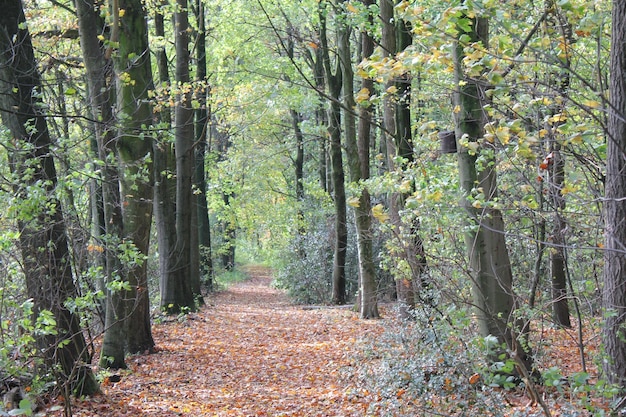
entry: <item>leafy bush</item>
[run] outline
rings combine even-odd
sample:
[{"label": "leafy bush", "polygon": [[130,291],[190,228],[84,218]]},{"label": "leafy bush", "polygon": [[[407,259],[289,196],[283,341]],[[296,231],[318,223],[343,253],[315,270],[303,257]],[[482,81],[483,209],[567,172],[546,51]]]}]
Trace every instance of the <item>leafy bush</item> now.
[{"label": "leafy bush", "polygon": [[414,311],[415,321],[390,321],[386,331],[380,338],[362,343],[362,357],[355,363],[361,363],[357,368],[349,370],[352,376],[369,391],[377,393],[377,400],[372,403],[367,413],[383,416],[408,416],[432,412],[455,415],[459,414],[504,416],[502,392],[489,387],[476,372],[477,364],[486,363],[486,356],[478,349],[476,344],[466,343],[467,336],[458,331],[457,325],[464,323],[466,328],[471,327],[469,319],[464,311],[450,307],[444,315],[432,309],[425,308]]},{"label": "leafy bush", "polygon": [[[296,302],[304,304],[325,303],[329,301],[331,297],[332,286],[333,248],[328,226],[317,228],[298,238],[296,245],[300,248],[300,252],[292,252],[286,255],[285,264],[278,272],[274,283],[276,287],[287,290],[288,295]],[[320,244],[320,242],[328,242],[328,244]]]},{"label": "leafy bush", "polygon": [[[496,339],[479,337],[467,310],[459,309],[451,305],[444,310],[420,306],[414,313],[414,321],[386,320],[384,333],[376,338],[363,339],[360,343],[360,352],[352,367],[344,369],[346,377],[352,379],[374,397],[367,415],[388,416],[443,415],[536,416],[545,415],[540,406],[528,407],[528,389],[523,378],[519,378],[515,371],[515,362],[504,353],[500,362],[492,363],[494,349],[500,350]],[[616,389],[600,379],[596,381],[588,372],[576,372],[566,375],[567,364],[561,369],[555,365],[542,370],[542,378],[535,385],[547,407],[564,416],[607,415],[607,398],[616,398]],[[542,363],[542,358],[536,358],[536,363]]]}]

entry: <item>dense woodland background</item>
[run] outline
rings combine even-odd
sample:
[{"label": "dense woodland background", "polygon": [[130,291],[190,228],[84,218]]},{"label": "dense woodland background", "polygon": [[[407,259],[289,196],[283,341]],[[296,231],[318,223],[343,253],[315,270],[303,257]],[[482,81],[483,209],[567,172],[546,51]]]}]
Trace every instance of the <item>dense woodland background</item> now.
[{"label": "dense woodland background", "polygon": [[[527,1],[413,1],[133,0],[16,0],[1,2],[0,31],[0,152],[5,162],[0,169],[0,343],[0,389],[19,411],[29,409],[32,396],[56,390],[67,396],[96,394],[102,370],[125,368],[127,355],[155,350],[151,329],[155,318],[194,312],[219,288],[219,278],[236,272],[242,264],[264,263],[274,271],[274,284],[302,304],[353,304],[361,319],[379,318],[379,303],[398,302],[390,312],[421,330],[395,334],[415,349],[409,362],[399,353],[395,365],[423,375],[429,351],[447,352],[438,366],[468,366],[478,376],[467,381],[468,388],[523,386],[548,416],[542,386],[567,395],[571,406],[593,414],[623,409],[626,374],[626,1],[561,0]],[[581,372],[570,373],[544,361],[551,349],[537,337],[536,328],[576,329],[568,352],[579,357]],[[382,376],[373,372],[369,378],[404,389],[403,375]]]}]

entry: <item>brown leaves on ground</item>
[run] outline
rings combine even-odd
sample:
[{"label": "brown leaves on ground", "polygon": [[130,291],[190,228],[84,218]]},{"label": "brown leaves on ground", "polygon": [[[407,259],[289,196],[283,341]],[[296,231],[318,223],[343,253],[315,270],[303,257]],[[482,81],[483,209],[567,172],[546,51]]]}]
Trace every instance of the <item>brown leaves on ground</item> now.
[{"label": "brown leaves on ground", "polygon": [[[128,359],[129,370],[120,372],[121,379],[108,378],[102,383],[103,394],[88,399],[72,401],[73,415],[78,417],[95,416],[210,416],[214,417],[229,416],[307,416],[343,417],[376,415],[382,398],[380,393],[370,392],[352,382],[346,375],[354,376],[354,369],[367,363],[374,367],[377,359],[363,357],[362,347],[393,329],[393,313],[389,312],[390,319],[379,321],[360,320],[352,310],[330,308],[308,309],[292,305],[283,293],[270,288],[271,278],[267,269],[257,267],[249,271],[250,279],[212,297],[210,305],[180,320],[172,319],[152,327],[158,349],[156,354],[134,356]],[[557,365],[567,376],[581,371],[577,348],[577,331],[538,326],[534,326],[532,337],[539,359],[537,364],[542,371]],[[397,415],[430,415],[425,410],[434,408],[445,415],[457,415],[449,403],[454,401],[453,386],[445,387],[446,379],[440,393],[427,399],[414,398],[404,389],[400,389],[391,400],[398,402]],[[485,389],[504,393],[504,402],[500,406],[505,415],[543,415],[539,405],[529,403],[527,392],[519,388],[510,391],[481,387],[479,374],[467,374],[468,384],[478,390]],[[552,387],[538,387],[539,394],[549,405],[552,416],[569,415],[565,403],[582,405],[586,392],[575,394],[567,386],[563,393]],[[597,371],[593,366],[598,350],[598,325],[585,328],[585,351],[592,381],[597,379]],[[52,402],[47,415],[59,417],[63,414],[59,402]],[[598,398],[590,398],[585,402],[606,409],[606,404]]]},{"label": "brown leaves on ground", "polygon": [[358,395],[358,387],[348,386],[341,376],[342,369],[354,359],[357,338],[365,332],[377,332],[381,330],[380,322],[361,321],[353,311],[342,309],[324,309],[306,310],[292,305],[282,293],[270,288],[271,277],[266,269],[257,268],[250,271],[251,279],[216,295],[211,301],[213,305],[204,307],[199,313],[190,314],[181,322],[175,321],[154,325],[153,332],[159,350],[156,354],[130,357],[128,361],[130,372],[123,373],[120,383],[103,383],[103,395],[73,403],[73,415],[78,416],[335,416],[363,416],[368,405],[364,395]]}]

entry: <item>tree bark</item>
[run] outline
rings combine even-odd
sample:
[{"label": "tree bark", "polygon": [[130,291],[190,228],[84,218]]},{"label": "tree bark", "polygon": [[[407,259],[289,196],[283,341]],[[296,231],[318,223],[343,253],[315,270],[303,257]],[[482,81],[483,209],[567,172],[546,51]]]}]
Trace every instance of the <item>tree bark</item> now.
[{"label": "tree bark", "polygon": [[200,107],[196,110],[196,119],[195,130],[196,138],[195,161],[195,174],[194,179],[197,196],[198,226],[198,236],[200,256],[200,272],[205,284],[210,292],[213,288],[213,274],[210,221],[206,191],[207,185],[205,171],[205,159],[207,148],[207,137],[209,130],[210,110],[207,98],[210,93],[207,76],[206,39],[206,34],[204,4],[203,0],[196,0],[196,16],[198,24],[198,35],[196,44],[197,58],[197,79],[199,83],[199,90],[197,94]]},{"label": "tree bark", "polygon": [[17,197],[24,200],[34,197],[29,195],[29,190],[39,188],[44,193],[30,217],[19,219],[20,235],[19,241],[28,295],[33,301],[36,316],[45,311],[51,312],[56,322],[56,334],[34,336],[44,353],[46,372],[59,373],[63,383],[77,395],[88,395],[99,391],[99,386],[89,366],[89,354],[80,324],[80,318],[65,307],[65,301],[78,295],[73,280],[65,224],[59,202],[55,195],[57,176],[51,149],[51,140],[45,118],[39,110],[42,104],[37,92],[41,87],[41,80],[37,69],[30,35],[26,27],[22,1],[6,2],[0,18],[0,105],[3,123],[11,132],[15,147],[9,158],[11,172],[20,181],[14,185]]},{"label": "tree bark", "polygon": [[[400,256],[405,259],[409,267],[408,278],[409,283],[402,283],[402,291],[406,293],[404,301],[407,308],[412,310],[417,299],[429,302],[431,296],[422,293],[430,288],[430,283],[424,278],[427,267],[427,261],[421,231],[421,223],[418,217],[413,218],[405,219],[399,218],[397,232],[402,236],[405,229],[409,235],[399,243],[402,248]],[[412,76],[410,72],[406,71],[398,77],[395,83],[397,91],[395,116],[396,120],[396,143],[397,155],[401,157],[403,170],[409,168],[415,159],[413,145],[411,115],[412,87]],[[395,23],[396,43],[397,53],[402,52],[412,44],[411,24],[401,19],[394,19]],[[394,209],[395,214],[404,209],[406,199],[414,189],[414,184],[410,184],[411,191],[399,195],[397,199],[393,200],[399,206]],[[402,313],[407,319],[410,311],[403,310]]]},{"label": "tree bark", "polygon": [[193,146],[194,136],[193,113],[191,106],[191,93],[189,68],[188,5],[187,0],[177,0],[175,18],[176,62],[176,83],[179,90],[176,98],[175,117],[175,147],[176,169],[176,244],[173,254],[175,258],[173,276],[175,282],[167,285],[173,291],[164,295],[168,298],[162,300],[162,304],[169,313],[178,313],[184,309],[195,310],[195,304],[192,285],[199,273],[193,260],[192,251],[193,234],[197,233],[197,228],[192,229],[192,210],[196,211],[192,190],[193,170],[195,160]]},{"label": "tree bark", "polygon": [[101,244],[105,254],[106,287],[104,335],[100,365],[104,367],[125,368],[124,360],[126,349],[125,342],[126,338],[125,327],[126,310],[124,300],[126,296],[124,290],[112,291],[110,285],[121,279],[120,274],[122,266],[115,248],[122,240],[123,227],[120,197],[119,176],[114,156],[115,152],[116,135],[112,107],[112,88],[106,81],[112,70],[110,60],[105,59],[103,48],[98,39],[100,24],[93,1],[78,1],[76,5],[80,39],[89,90],[89,102],[95,116],[100,119],[100,123],[94,123],[97,145],[97,156],[103,165],[101,174],[104,227]]},{"label": "tree bark", "polygon": [[[300,124],[302,120],[302,115],[297,111],[292,109],[290,112],[294,134],[296,141],[296,156],[294,160],[295,182],[296,204],[296,228],[298,235],[298,243],[300,239],[306,232],[303,225],[304,219],[304,215],[302,206],[304,201],[304,136]],[[304,256],[302,249],[298,247],[298,256]]]},{"label": "tree bark", "polygon": [[[339,31],[339,56],[342,66],[342,70],[344,106],[344,127],[347,159],[351,182],[356,183],[369,178],[369,146],[371,130],[371,115],[366,104],[357,109],[354,94],[354,74],[352,64],[352,55],[350,47],[350,38],[351,28],[345,23],[340,23],[341,27]],[[373,252],[372,220],[370,194],[366,188],[360,192],[358,205],[354,207],[357,238],[358,261],[359,271],[359,310],[361,318],[368,319],[379,317],[377,298],[377,288],[376,271]],[[368,58],[373,52],[374,47],[373,40],[369,34],[364,31],[361,35],[361,47],[364,58]],[[373,79],[363,79],[362,88],[367,90],[371,93],[373,89]],[[358,111],[358,138],[356,126],[356,111]],[[369,6],[374,2],[365,0],[364,5]]]},{"label": "tree bark", "polygon": [[[236,245],[236,225],[233,218],[234,214],[231,213],[227,219],[223,220],[223,234],[224,244],[222,250],[222,264],[226,271],[231,271],[235,268]],[[230,200],[233,195],[232,191],[223,191],[223,201],[226,208],[230,207]]]},{"label": "tree bark", "polygon": [[[393,237],[388,245],[390,255],[404,261],[408,267],[408,271],[400,271],[395,277],[397,298],[400,304],[400,316],[405,319],[411,318],[411,312],[415,307],[416,293],[428,285],[422,279],[427,266],[423,242],[420,233],[420,223],[418,218],[408,220],[401,218],[400,213],[404,209],[405,194],[395,191],[390,197],[389,206]],[[394,86],[397,94],[386,94],[383,103],[383,115],[388,169],[392,171],[398,168],[406,169],[414,160],[411,126],[411,74],[406,72],[397,78],[388,80],[384,87],[387,92]],[[386,55],[391,57],[407,48],[412,42],[409,24],[401,19],[394,17],[394,3],[390,0],[381,0],[382,36],[382,44]],[[400,164],[395,163],[396,157],[400,157]]]},{"label": "tree bark", "polygon": [[[561,152],[561,146],[555,138],[557,126],[549,126],[549,151],[551,156],[548,179],[549,197],[554,211],[551,238],[553,246],[550,250],[550,267],[552,294],[552,303],[553,319],[557,325],[569,328],[571,327],[569,306],[568,302],[567,279],[566,235],[567,225],[563,215],[565,208],[565,199],[562,194],[565,178],[565,161],[564,156]],[[565,17],[558,13],[558,7],[555,0],[546,0],[546,24],[548,32],[558,40],[559,45],[553,47],[565,47],[560,69],[550,75],[550,83],[553,89],[564,98],[563,103],[567,102],[568,91],[570,83],[570,50],[572,39],[572,30]],[[552,111],[553,115],[564,111],[564,105],[555,105]]]},{"label": "tree bark", "polygon": [[342,86],[341,63],[337,59],[335,73],[332,69],[329,46],[327,37],[326,2],[322,1],[319,8],[320,26],[320,37],[326,81],[331,99],[330,108],[328,114],[329,124],[331,171],[331,179],[334,195],[335,219],[335,235],[334,258],[332,280],[332,303],[337,304],[344,304],[346,300],[346,285],[345,268],[348,236],[347,227],[346,199],[345,190],[345,177],[343,163],[341,137],[341,107],[339,99]]},{"label": "tree bark", "polygon": [[[159,255],[160,285],[160,307],[165,310],[169,304],[173,290],[172,286],[176,283],[174,264],[175,260],[174,250],[176,242],[176,196],[176,182],[175,177],[176,163],[170,134],[172,123],[172,112],[169,107],[165,107],[157,113],[161,133],[156,138],[153,145],[154,174],[155,178],[154,189],[154,205]],[[168,61],[165,46],[155,50],[160,85],[169,87],[171,83]],[[160,37],[165,37],[164,17],[159,10],[155,16],[155,34]]]},{"label": "tree bark", "polygon": [[626,332],[624,324],[626,320],[626,241],[626,228],[624,222],[626,218],[626,160],[624,156],[626,151],[626,24],[626,0],[613,0],[610,72],[610,107],[608,125],[605,197],[604,209],[605,213],[605,238],[603,304],[606,311],[603,335],[605,350],[609,360],[604,362],[605,372],[610,382],[617,384],[622,387],[626,386]]},{"label": "tree bark", "polygon": [[[497,198],[495,150],[480,142],[484,134],[486,94],[487,84],[483,81],[466,76],[463,71],[464,43],[457,41],[454,51],[455,67],[455,107],[459,110],[456,116],[456,129],[460,183],[463,194],[461,204],[467,214],[467,230],[465,234],[465,240],[472,276],[472,292],[475,309],[481,335],[485,337],[492,335],[496,337],[518,356],[529,372],[532,370],[532,359],[530,353],[514,335],[521,331],[522,326],[514,320],[513,314],[515,306],[512,288],[512,271],[505,239],[504,224],[501,212],[491,205]],[[486,49],[488,45],[489,28],[487,19],[462,17],[470,22],[471,32],[465,33],[459,28],[460,33],[469,37],[468,43],[481,42]],[[476,189],[482,189],[484,199],[476,204],[471,200]],[[481,166],[477,168],[477,160],[480,152],[482,160]],[[463,146],[462,139],[467,141],[468,146]]]},{"label": "tree bark", "polygon": [[129,244],[137,251],[134,259],[124,267],[125,276],[130,288],[127,298],[126,342],[129,353],[138,353],[153,350],[155,345],[151,332],[147,274],[147,259],[150,240],[150,231],[152,219],[153,177],[151,156],[152,146],[152,138],[147,130],[152,124],[153,116],[152,107],[149,102],[148,91],[154,90],[152,77],[145,10],[141,0],[119,0],[119,9],[126,11],[119,18],[119,48],[114,57],[116,81],[118,121],[120,125],[118,131],[117,150],[120,166],[120,177],[124,243],[120,249]]},{"label": "tree bark", "polygon": [[549,184],[549,193],[554,211],[553,220],[553,230],[551,238],[554,247],[550,249],[550,267],[552,294],[552,301],[553,319],[557,325],[569,328],[571,327],[568,299],[566,266],[565,247],[566,240],[564,234],[566,233],[567,225],[563,216],[563,212],[565,209],[565,199],[561,192],[563,188],[565,173],[564,175],[565,162],[560,151],[560,146],[553,139],[551,148],[552,162],[550,167]]}]

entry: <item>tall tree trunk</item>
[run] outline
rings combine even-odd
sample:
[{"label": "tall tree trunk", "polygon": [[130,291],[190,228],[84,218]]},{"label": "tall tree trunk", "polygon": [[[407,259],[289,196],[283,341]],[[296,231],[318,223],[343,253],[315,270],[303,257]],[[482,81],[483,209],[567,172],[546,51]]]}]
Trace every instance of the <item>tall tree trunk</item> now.
[{"label": "tall tree trunk", "polygon": [[[233,218],[234,214],[230,213],[229,217],[222,222],[224,244],[222,250],[222,264],[226,271],[232,271],[235,266],[236,244],[236,225]],[[224,206],[230,211],[230,200],[233,195],[231,191],[225,191],[223,194],[223,198]]]},{"label": "tall tree trunk", "polygon": [[565,248],[565,236],[567,225],[563,215],[565,208],[565,199],[561,192],[563,188],[565,173],[564,175],[565,162],[560,150],[560,146],[555,140],[551,140],[551,162],[549,180],[549,194],[554,212],[553,219],[553,230],[551,238],[553,246],[550,251],[550,269],[552,288],[552,300],[553,318],[556,324],[567,328],[571,327],[568,299]]},{"label": "tall tree trunk", "polygon": [[78,295],[73,280],[65,224],[59,202],[55,195],[57,179],[51,148],[51,140],[45,118],[39,111],[43,104],[37,92],[41,87],[41,80],[38,71],[21,1],[4,2],[3,12],[0,16],[0,105],[3,123],[11,132],[15,148],[9,158],[11,171],[20,183],[14,184],[16,196],[21,199],[33,198],[28,189],[41,188],[43,200],[29,206],[39,208],[29,218],[18,219],[20,230],[19,244],[22,256],[28,296],[34,302],[34,314],[50,311],[56,322],[56,333],[36,336],[38,344],[44,354],[46,372],[60,373],[60,378],[67,387],[79,395],[88,395],[99,391],[99,386],[89,366],[89,354],[80,324],[80,318],[65,307],[65,301]]},{"label": "tall tree trunk", "polygon": [[[89,181],[91,228],[91,246],[89,249],[92,254],[92,260],[91,265],[97,269],[104,272],[97,275],[96,280],[93,284],[105,297],[97,301],[96,314],[99,323],[95,323],[95,328],[99,331],[104,329],[106,317],[106,274],[107,269],[106,254],[104,247],[104,238],[106,235],[106,229],[103,188],[101,178],[95,177]],[[95,124],[93,122],[91,131],[92,135],[90,138],[90,154],[94,159],[98,159],[98,142]],[[94,112],[91,116],[93,120],[97,120]]]},{"label": "tall tree trunk", "polygon": [[176,247],[174,252],[175,260],[173,277],[176,282],[167,286],[175,291],[166,295],[167,299],[161,301],[168,312],[177,313],[184,309],[195,309],[194,295],[192,289],[192,284],[199,275],[199,271],[195,270],[193,261],[192,233],[197,233],[197,228],[192,230],[192,210],[198,210],[193,202],[192,182],[194,161],[193,144],[194,138],[193,111],[191,107],[191,96],[189,68],[188,5],[187,0],[177,0],[175,19],[176,63],[176,80],[179,90],[177,97],[175,111],[175,146],[176,168]]},{"label": "tall tree trunk", "polygon": [[195,174],[194,178],[197,195],[198,225],[198,235],[200,255],[200,272],[209,291],[213,290],[213,273],[210,224],[208,205],[206,192],[207,188],[205,169],[205,159],[207,148],[207,137],[209,130],[209,109],[208,96],[210,92],[207,76],[206,34],[204,4],[203,0],[196,0],[196,14],[198,25],[198,35],[196,44],[197,62],[197,79],[200,85],[198,96],[199,107],[196,111],[196,125]]},{"label": "tall tree trunk", "polygon": [[151,332],[147,274],[147,263],[152,217],[153,177],[151,157],[152,149],[152,138],[146,129],[152,125],[152,107],[149,103],[148,91],[154,90],[152,76],[145,9],[141,0],[119,0],[119,9],[125,11],[123,15],[119,12],[119,48],[114,57],[116,77],[117,103],[120,124],[117,143],[117,152],[120,163],[120,175],[124,244],[130,243],[137,251],[136,258],[125,267],[126,280],[131,288],[127,296],[127,329],[126,340],[128,351],[132,353],[151,351],[155,345]]},{"label": "tall tree trunk", "polygon": [[[301,124],[303,117],[301,113],[294,109],[290,109],[290,113],[293,131],[296,144],[296,155],[293,161],[294,165],[295,183],[296,207],[296,231],[297,235],[296,240],[296,249],[297,255],[301,258],[306,257],[302,245],[302,239],[306,232],[304,228],[304,215],[303,211],[304,195],[304,136],[301,128]],[[286,51],[289,58],[293,63],[294,59],[294,39],[293,28],[288,28],[288,35]],[[283,79],[289,81],[288,75],[282,75]]]},{"label": "tall tree trunk", "polygon": [[[383,100],[383,116],[387,157],[387,166],[390,171],[397,169],[395,159],[399,156],[408,163],[413,160],[413,155],[410,126],[410,81],[400,81],[391,78],[385,85],[386,92],[395,87],[399,97],[387,93]],[[418,233],[411,234],[411,228],[404,225],[400,213],[404,205],[404,196],[398,192],[393,192],[389,201],[390,218],[393,229],[394,238],[388,244],[390,255],[405,260],[412,267],[417,264],[416,251],[413,242],[415,235],[421,243]],[[380,11],[383,23],[382,30],[382,44],[385,55],[391,57],[402,48],[407,46],[407,38],[403,27],[396,23],[396,19],[394,15],[394,2],[390,0],[381,0]],[[405,319],[411,318],[411,312],[415,307],[415,294],[412,276],[395,276],[397,298],[400,304],[400,316]]]},{"label": "tall tree trunk", "polygon": [[[556,324],[567,328],[571,327],[567,285],[567,260],[565,247],[567,225],[563,215],[565,208],[565,199],[561,192],[565,179],[565,161],[564,156],[561,152],[561,146],[555,138],[557,126],[549,126],[549,151],[551,156],[549,169],[548,184],[549,197],[554,211],[551,239],[553,246],[549,252],[552,295],[552,302],[553,318]],[[556,37],[558,44],[553,49],[564,48],[561,68],[551,75],[550,84],[564,99],[563,103],[567,102],[568,91],[570,83],[570,49],[572,42],[572,29],[565,17],[561,15],[555,0],[546,0],[547,11],[546,24],[549,37]],[[553,115],[564,111],[564,105],[555,105],[552,111]]]},{"label": "tall tree trunk", "polygon": [[[470,32],[458,31],[465,37],[469,37],[467,43],[457,41],[454,51],[455,67],[455,84],[458,88],[455,94],[455,105],[459,110],[456,116],[456,134],[459,145],[458,159],[460,182],[463,195],[461,203],[467,214],[467,224],[465,240],[472,276],[472,293],[481,336],[494,336],[516,353],[529,371],[533,368],[530,354],[515,336],[522,328],[521,323],[513,322],[515,305],[512,289],[512,271],[505,239],[504,225],[502,215],[499,210],[489,205],[497,198],[495,149],[480,141],[484,135],[486,94],[486,82],[466,76],[463,70],[464,47],[474,42],[481,42],[487,49],[489,30],[487,19],[461,17],[468,20],[471,27]],[[473,192],[479,188],[483,190],[484,201],[477,204],[472,202]],[[479,153],[482,160],[480,167],[476,167]]]},{"label": "tall tree trunk", "polygon": [[[315,82],[315,86],[319,96],[319,103],[315,110],[316,120],[317,126],[324,127],[328,133],[328,114],[325,108],[325,99],[324,95],[325,85],[325,75],[323,61],[323,50],[319,47],[315,49],[315,56],[312,67]],[[320,135],[318,139],[319,141],[319,165],[318,172],[321,189],[329,193],[328,166],[328,140],[326,135]]]},{"label": "tall tree trunk", "polygon": [[[172,297],[168,295],[173,293],[176,280],[174,265],[176,261],[174,251],[176,240],[176,206],[175,201],[176,197],[176,181],[175,177],[176,163],[170,135],[172,122],[172,113],[169,107],[164,107],[157,115],[162,133],[158,135],[153,145],[154,174],[155,178],[154,191],[154,205],[159,255],[160,283],[160,309],[167,309]],[[155,52],[160,85],[170,86],[171,82],[169,72],[168,60],[165,47],[159,47]],[[164,16],[158,10],[155,16],[155,32],[157,36],[165,38]]]},{"label": "tall tree trunk", "polygon": [[[359,309],[361,318],[368,319],[379,317],[377,294],[376,266],[374,260],[371,204],[369,191],[365,187],[359,196],[358,206],[355,207],[355,216],[359,269]],[[352,83],[353,75],[348,33],[342,37],[340,54],[344,68],[344,83],[346,114],[351,113],[352,109],[358,110],[358,134],[357,139],[349,135],[349,129],[346,129],[346,143],[351,179],[355,183],[370,178],[370,147],[372,116],[367,102],[357,108],[352,92]],[[364,59],[368,59],[372,54],[374,49],[374,40],[366,30],[360,34],[361,42],[361,50]],[[361,85],[361,91],[366,90],[369,94],[373,94],[374,82],[369,78],[363,78]],[[363,0],[363,4],[368,8],[373,4],[374,0]],[[346,116],[346,123],[354,123],[354,116]],[[368,21],[373,25],[373,18],[370,14]]]},{"label": "tall tree trunk", "polygon": [[605,236],[603,306],[606,310],[603,337],[606,353],[610,359],[605,362],[605,373],[610,381],[622,387],[626,386],[626,315],[626,270],[626,228],[624,224],[626,217],[626,160],[624,156],[626,151],[626,66],[626,0],[614,0],[612,15],[612,38],[610,55],[610,109],[608,123],[608,133],[605,196],[604,208],[605,212]]},{"label": "tall tree trunk", "polygon": [[346,197],[345,192],[345,179],[342,156],[341,133],[341,107],[339,99],[342,87],[341,64],[337,59],[335,73],[331,67],[330,51],[327,38],[326,1],[322,1],[319,6],[320,28],[320,37],[326,81],[331,99],[330,108],[328,116],[329,122],[330,150],[331,168],[332,172],[331,178],[334,194],[335,220],[335,237],[334,258],[332,280],[332,303],[337,304],[344,304],[346,300],[346,281],[345,270],[348,234],[347,229]]},{"label": "tall tree trunk", "polygon": [[[233,270],[235,266],[236,244],[236,215],[230,207],[230,199],[234,197],[234,183],[233,176],[227,176],[222,181],[222,198],[227,216],[220,219],[219,227],[220,227],[223,243],[219,249],[220,257],[223,268],[228,271]],[[212,124],[212,130],[215,135],[216,150],[219,162],[225,159],[229,148],[231,144],[229,132],[218,129],[215,119]]]},{"label": "tall tree trunk", "polygon": [[98,39],[102,25],[98,17],[93,1],[78,1],[76,5],[80,39],[89,90],[89,99],[93,114],[100,122],[94,123],[97,145],[97,155],[103,166],[101,171],[102,199],[104,227],[101,244],[104,245],[106,278],[107,284],[105,306],[105,330],[101,355],[100,365],[104,367],[125,368],[126,338],[125,319],[127,315],[124,300],[127,296],[123,290],[113,290],[111,286],[121,279],[120,275],[122,267],[116,246],[122,241],[123,230],[119,182],[119,176],[115,161],[116,135],[112,107],[112,89],[106,80],[112,74],[111,62],[105,58],[103,48]]},{"label": "tall tree trunk", "polygon": [[[397,94],[396,117],[396,146],[398,154],[406,164],[402,167],[407,168],[415,160],[413,145],[411,115],[412,89],[412,74],[407,71],[398,77],[396,81]],[[411,290],[409,293],[424,301],[430,300],[429,296],[423,294],[423,290],[429,290],[430,284],[425,277],[427,262],[421,231],[420,219],[416,217],[402,223],[411,223],[403,227],[409,231],[409,235],[404,252],[410,271]],[[412,44],[412,32],[410,23],[401,19],[394,19],[396,23],[396,41],[397,53],[402,52]],[[414,184],[411,184],[411,191],[402,195],[400,209],[404,209],[406,198],[414,189]]]},{"label": "tall tree trunk", "polygon": [[[295,110],[290,110],[295,139],[296,139],[296,156],[294,160],[295,182],[296,204],[296,228],[298,235],[298,243],[305,232],[303,224],[304,220],[303,206],[304,198],[304,136],[300,124],[302,120],[302,115]],[[298,256],[305,256],[301,248],[298,248]]]}]

